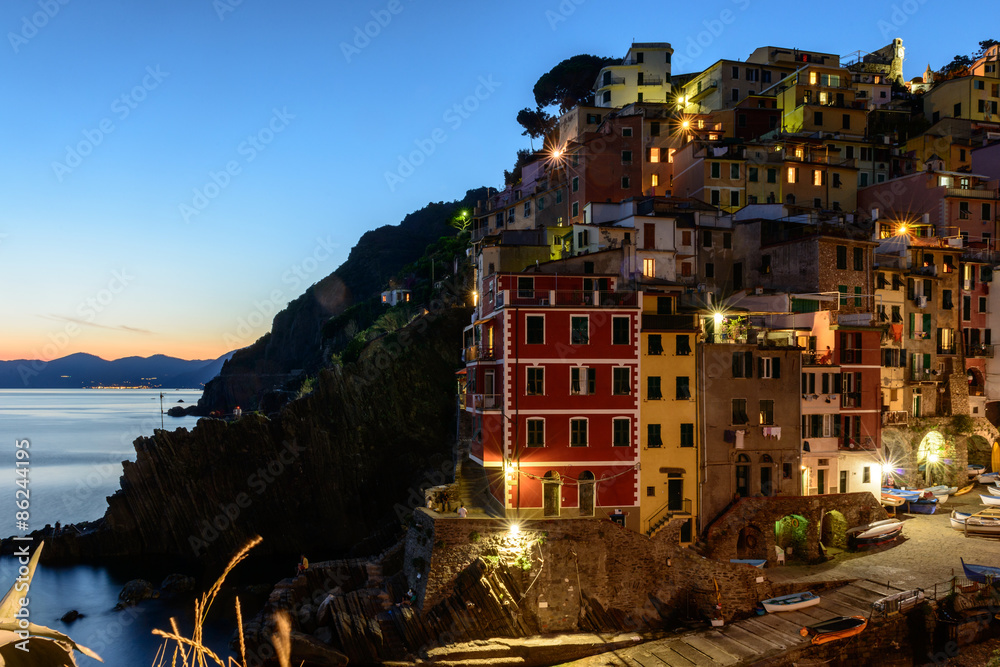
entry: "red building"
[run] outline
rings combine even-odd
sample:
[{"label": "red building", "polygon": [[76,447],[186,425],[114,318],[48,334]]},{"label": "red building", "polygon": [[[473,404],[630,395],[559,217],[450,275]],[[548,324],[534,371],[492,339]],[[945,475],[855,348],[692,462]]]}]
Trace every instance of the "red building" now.
[{"label": "red building", "polygon": [[835,363],[841,367],[841,410],[842,428],[839,449],[850,451],[877,451],[881,446],[881,327],[836,325],[830,327],[836,332],[837,344],[834,350]]},{"label": "red building", "polygon": [[995,253],[983,249],[967,248],[962,257],[959,280],[960,296],[958,305],[966,372],[969,384],[970,410],[974,416],[985,416],[985,387],[987,359],[993,357],[992,333],[987,320],[990,284],[992,277],[992,269]]},{"label": "red building", "polygon": [[469,459],[485,467],[493,494],[510,517],[603,516],[621,508],[631,528],[639,529],[638,409],[639,302],[635,291],[618,291],[618,277],[532,274],[494,274],[483,278],[476,322],[466,329],[466,412],[473,420]]}]

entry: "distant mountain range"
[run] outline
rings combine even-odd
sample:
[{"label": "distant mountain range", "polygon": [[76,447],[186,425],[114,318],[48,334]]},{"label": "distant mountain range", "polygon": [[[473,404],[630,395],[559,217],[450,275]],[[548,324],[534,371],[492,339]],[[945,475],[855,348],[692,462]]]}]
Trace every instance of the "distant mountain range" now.
[{"label": "distant mountain range", "polygon": [[36,360],[0,361],[0,389],[45,389],[78,388],[101,386],[145,386],[157,388],[189,388],[202,389],[203,385],[218,375],[224,363],[233,355],[232,351],[214,360],[187,360],[161,355],[146,357],[128,357],[110,361],[85,353],[74,354],[47,362]]}]

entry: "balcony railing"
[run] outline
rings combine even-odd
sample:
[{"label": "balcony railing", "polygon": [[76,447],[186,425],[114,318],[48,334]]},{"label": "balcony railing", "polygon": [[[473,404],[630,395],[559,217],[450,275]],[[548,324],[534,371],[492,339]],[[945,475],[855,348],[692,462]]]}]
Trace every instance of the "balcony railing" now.
[{"label": "balcony railing", "polygon": [[898,410],[894,411],[886,411],[882,413],[882,422],[883,426],[894,425],[906,425],[908,422],[908,412],[904,410]]},{"label": "balcony railing", "polygon": [[833,355],[829,353],[806,352],[808,353],[803,353],[802,360],[802,364],[805,366],[829,366],[833,364]]},{"label": "balcony railing", "polygon": [[989,199],[994,200],[998,199],[998,191],[994,189],[947,188],[945,192],[946,196],[951,196],[971,198],[982,199]]},{"label": "balcony railing", "polygon": [[911,369],[910,374],[910,381],[925,382],[936,381],[939,377],[936,371],[933,371],[925,369]]},{"label": "balcony railing", "polygon": [[969,345],[965,347],[965,356],[969,357],[994,358],[994,346],[991,344],[980,344],[978,345]]},{"label": "balcony railing", "polygon": [[495,352],[493,348],[488,346],[474,345],[464,349],[463,356],[463,362],[469,362],[483,360],[495,360]]},{"label": "balcony railing", "polygon": [[500,410],[502,406],[502,394],[478,394],[468,393],[464,395],[464,407],[468,409],[483,410]]},{"label": "balcony railing", "polygon": [[552,307],[577,307],[584,306],[607,307],[636,306],[638,303],[636,291],[572,290],[515,290],[504,290],[497,296],[496,307],[528,307],[533,306]]},{"label": "balcony railing", "polygon": [[638,83],[639,86],[657,86],[662,85],[663,79],[659,77],[643,77]]},{"label": "balcony railing", "polygon": [[613,77],[603,77],[601,84],[601,88],[616,85],[622,85],[626,82],[624,77]]},{"label": "balcony railing", "polygon": [[876,449],[876,445],[874,439],[869,436],[862,436],[864,437],[852,438],[843,438],[839,441],[838,445],[841,450],[857,450],[872,451]]}]

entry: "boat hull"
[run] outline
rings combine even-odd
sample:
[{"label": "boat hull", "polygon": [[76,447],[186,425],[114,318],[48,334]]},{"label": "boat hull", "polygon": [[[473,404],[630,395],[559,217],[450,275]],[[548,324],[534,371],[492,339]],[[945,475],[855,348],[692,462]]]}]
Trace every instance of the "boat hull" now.
[{"label": "boat hull", "polygon": [[872,546],[886,543],[895,539],[901,534],[902,528],[902,523],[894,529],[865,537],[858,537],[853,539],[849,539],[849,543],[856,548],[867,546]]},{"label": "boat hull", "polygon": [[980,494],[980,497],[983,503],[983,504],[993,506],[1000,506],[1000,496],[997,496]]},{"label": "boat hull", "polygon": [[990,495],[996,496],[1000,496],[1000,487],[993,485],[988,485],[987,490]]},{"label": "boat hull", "polygon": [[960,530],[964,530],[966,521],[972,514],[959,512],[953,510],[950,517],[951,527]]},{"label": "boat hull", "polygon": [[904,611],[924,600],[925,596],[923,589],[916,588],[884,597],[872,603],[873,611],[880,613],[885,614],[897,611]]},{"label": "boat hull", "polygon": [[908,513],[927,514],[934,514],[939,503],[935,500],[933,501],[928,501],[924,500],[918,501],[908,501]]},{"label": "boat hull", "polygon": [[969,580],[981,583],[987,583],[987,579],[1000,579],[1000,568],[997,567],[971,564],[965,564],[964,559],[960,559],[966,576]]},{"label": "boat hull", "polygon": [[887,494],[882,494],[880,503],[885,506],[894,507],[900,506],[906,502],[904,498]]},{"label": "boat hull", "polygon": [[800,593],[768,599],[761,602],[764,609],[770,613],[778,613],[788,611],[793,611],[819,604],[821,597],[808,591]]},{"label": "boat hull", "polygon": [[992,484],[997,483],[1000,478],[1000,474],[993,472],[995,473],[990,473],[982,474],[977,477],[977,482],[985,484]]},{"label": "boat hull", "polygon": [[866,628],[868,620],[861,616],[835,618],[820,624],[804,627],[799,631],[802,636],[812,635],[812,644],[822,644],[858,635]]},{"label": "boat hull", "polygon": [[970,492],[975,486],[975,482],[974,482],[956,491],[953,495],[957,496],[966,494]]}]

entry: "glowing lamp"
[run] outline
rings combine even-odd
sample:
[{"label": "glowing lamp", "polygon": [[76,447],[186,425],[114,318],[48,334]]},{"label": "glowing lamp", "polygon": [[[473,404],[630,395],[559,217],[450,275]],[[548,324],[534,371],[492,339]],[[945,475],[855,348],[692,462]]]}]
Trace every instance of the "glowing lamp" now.
[{"label": "glowing lamp", "polygon": [[515,538],[520,535],[520,525],[514,522],[509,529],[510,537]]},{"label": "glowing lamp", "polygon": [[937,463],[939,460],[939,454],[936,452],[932,452],[928,454],[927,459],[929,463]]},{"label": "glowing lamp", "polygon": [[718,326],[722,324],[724,318],[721,312],[716,312],[713,317],[715,325]]}]

